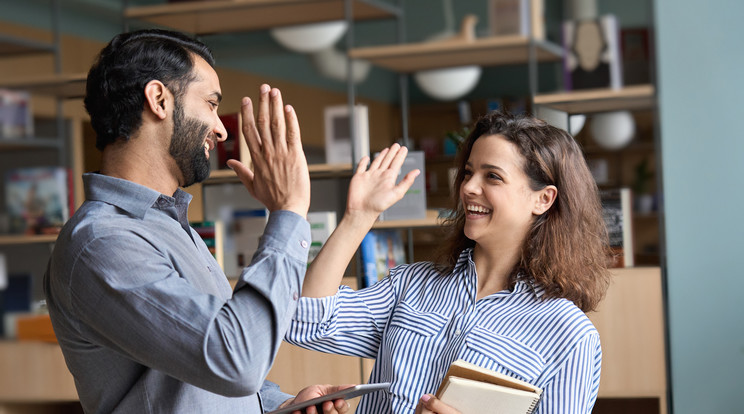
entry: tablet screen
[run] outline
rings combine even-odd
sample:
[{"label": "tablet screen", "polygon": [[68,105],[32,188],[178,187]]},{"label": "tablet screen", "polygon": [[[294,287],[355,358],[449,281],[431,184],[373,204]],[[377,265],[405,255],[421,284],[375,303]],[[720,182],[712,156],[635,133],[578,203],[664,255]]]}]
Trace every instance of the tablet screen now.
[{"label": "tablet screen", "polygon": [[[326,401],[330,401],[343,398],[347,400],[356,397],[372,392],[376,391],[389,389],[391,383],[373,383],[371,384],[362,384],[347,388],[334,393],[298,403],[272,411],[266,414],[289,414],[297,410],[303,411],[302,410],[312,405],[320,404]],[[319,413],[321,411],[319,407]]]}]

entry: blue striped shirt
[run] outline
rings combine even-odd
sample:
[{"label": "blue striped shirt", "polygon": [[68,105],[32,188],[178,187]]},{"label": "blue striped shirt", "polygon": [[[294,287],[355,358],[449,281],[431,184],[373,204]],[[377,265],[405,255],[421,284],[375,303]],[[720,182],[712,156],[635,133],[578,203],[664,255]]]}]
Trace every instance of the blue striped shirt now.
[{"label": "blue striped shirt", "polygon": [[369,382],[393,382],[389,392],[376,392],[362,398],[356,413],[413,413],[421,395],[435,392],[450,364],[458,358],[529,382],[544,389],[537,413],[590,413],[598,394],[601,363],[601,350],[598,332],[583,312],[567,299],[541,299],[543,290],[524,280],[517,283],[513,290],[505,290],[477,300],[477,277],[471,248],[461,254],[452,274],[441,275],[429,261],[391,268],[389,276],[372,286],[357,292],[343,285],[334,296],[322,298],[302,298],[291,327],[285,338],[288,342],[313,350],[376,359]]}]

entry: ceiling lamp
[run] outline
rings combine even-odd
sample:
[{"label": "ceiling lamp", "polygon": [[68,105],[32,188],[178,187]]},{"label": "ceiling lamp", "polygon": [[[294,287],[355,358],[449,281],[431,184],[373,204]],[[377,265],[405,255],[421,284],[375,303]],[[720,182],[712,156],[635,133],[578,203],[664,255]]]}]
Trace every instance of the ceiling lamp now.
[{"label": "ceiling lamp", "polygon": [[[347,55],[332,47],[330,47],[311,54],[312,60],[317,70],[323,75],[328,78],[339,81],[344,82],[348,79]],[[352,60],[351,64],[352,82],[356,84],[366,79],[371,69],[371,65],[369,61],[359,60]]]},{"label": "ceiling lamp", "polygon": [[347,23],[344,19],[339,21],[334,21],[302,25],[279,27],[270,30],[271,36],[279,43],[287,49],[300,53],[313,53],[330,47],[338,41],[343,36],[347,29]]},{"label": "ceiling lamp", "polygon": [[635,134],[635,122],[632,114],[628,111],[617,111],[615,112],[601,113],[593,116],[591,122],[590,128],[594,141],[601,147],[607,150],[617,150],[623,148],[631,141]]},{"label": "ceiling lamp", "polygon": [[450,68],[421,71],[415,73],[414,78],[419,87],[427,94],[433,98],[445,101],[453,100],[461,97],[468,93],[476,86],[481,74],[481,68],[478,66],[463,66]]},{"label": "ceiling lamp", "polygon": [[566,112],[542,105],[538,105],[536,108],[536,116],[551,125],[561,129],[565,130],[575,137],[582,129],[585,123],[586,117],[584,114],[569,114]]}]

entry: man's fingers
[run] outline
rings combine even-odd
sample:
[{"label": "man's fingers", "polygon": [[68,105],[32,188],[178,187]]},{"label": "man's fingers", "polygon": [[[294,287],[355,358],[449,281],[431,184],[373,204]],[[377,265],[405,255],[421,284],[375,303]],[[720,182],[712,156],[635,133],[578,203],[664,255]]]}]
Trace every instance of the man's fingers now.
[{"label": "man's fingers", "polygon": [[274,145],[271,132],[271,119],[270,96],[271,89],[269,85],[263,84],[260,88],[260,92],[258,112],[257,123],[257,129],[260,135],[262,142],[262,149],[264,153],[271,154],[273,153]]},{"label": "man's fingers", "polygon": [[269,93],[270,101],[269,105],[271,110],[270,117],[270,128],[275,148],[282,152],[286,151],[287,146],[286,127],[282,96],[278,88],[272,88]]},{"label": "man's fingers", "polygon": [[245,165],[239,161],[232,159],[227,161],[228,167],[234,170],[239,179],[252,195],[254,194],[254,189],[253,185],[254,173]]},{"label": "man's fingers", "polygon": [[257,130],[253,110],[253,104],[251,99],[245,96],[242,100],[241,110],[243,135],[253,159],[260,153],[261,139]]},{"label": "man's fingers", "polygon": [[299,123],[297,115],[294,109],[291,105],[286,105],[284,109],[285,113],[287,129],[286,135],[287,147],[301,148],[302,145],[301,140],[301,136]]}]

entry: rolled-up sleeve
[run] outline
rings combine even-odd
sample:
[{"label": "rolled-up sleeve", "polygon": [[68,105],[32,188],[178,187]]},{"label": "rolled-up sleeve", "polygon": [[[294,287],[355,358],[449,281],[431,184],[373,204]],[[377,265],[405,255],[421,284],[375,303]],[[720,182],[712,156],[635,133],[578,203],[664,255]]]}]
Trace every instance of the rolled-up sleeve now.
[{"label": "rolled-up sleeve", "polygon": [[368,358],[376,357],[385,323],[393,307],[395,296],[391,278],[385,278],[371,287],[356,291],[346,286],[341,286],[334,296],[319,298],[302,297],[285,338],[287,342],[305,348],[323,352]]}]

